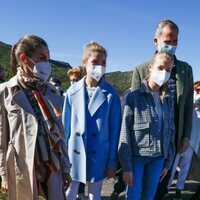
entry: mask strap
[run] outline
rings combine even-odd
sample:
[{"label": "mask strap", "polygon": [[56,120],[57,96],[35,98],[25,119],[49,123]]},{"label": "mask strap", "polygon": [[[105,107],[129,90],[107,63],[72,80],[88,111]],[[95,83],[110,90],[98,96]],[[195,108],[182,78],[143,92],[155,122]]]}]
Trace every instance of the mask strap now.
[{"label": "mask strap", "polygon": [[28,59],[35,65],[36,64],[31,58],[27,56]]}]

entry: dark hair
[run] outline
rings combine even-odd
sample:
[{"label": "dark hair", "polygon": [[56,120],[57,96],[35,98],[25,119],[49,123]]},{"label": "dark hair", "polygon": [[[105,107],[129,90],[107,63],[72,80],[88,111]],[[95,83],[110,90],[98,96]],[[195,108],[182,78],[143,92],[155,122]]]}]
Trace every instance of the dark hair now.
[{"label": "dark hair", "polygon": [[17,43],[12,46],[10,56],[10,64],[14,75],[15,75],[17,71],[17,67],[21,64],[20,58],[19,60],[20,54],[22,54],[23,53],[30,57],[34,54],[37,53],[38,49],[39,49],[43,46],[48,47],[47,43],[41,38],[37,36],[33,35],[25,35],[24,37],[20,39]]}]

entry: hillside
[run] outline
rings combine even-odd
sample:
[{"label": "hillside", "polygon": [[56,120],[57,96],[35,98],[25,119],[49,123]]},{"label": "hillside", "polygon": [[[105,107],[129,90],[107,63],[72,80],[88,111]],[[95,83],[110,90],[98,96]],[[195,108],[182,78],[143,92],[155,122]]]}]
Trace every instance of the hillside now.
[{"label": "hillside", "polygon": [[[66,74],[67,70],[71,68],[70,64],[65,62],[59,61],[54,60],[50,59],[50,62],[52,66],[52,72],[51,76],[55,76],[59,78],[62,81],[63,85],[61,86],[66,87],[70,86],[69,85],[69,81],[66,78]],[[8,80],[12,75],[11,67],[10,67],[9,63],[9,59],[10,55],[11,45],[6,44],[0,41],[0,67],[4,68]]]},{"label": "hillside", "polygon": [[[116,87],[120,94],[121,95],[123,95],[123,93],[126,89],[130,87],[131,83],[132,71],[126,72],[122,72],[118,71],[116,72],[106,73],[106,76],[105,76],[109,83],[110,83],[115,87]],[[65,62],[59,61],[54,60],[50,59],[50,62],[52,66],[52,71],[51,76],[55,76],[57,77],[61,80],[62,84],[62,88],[64,89],[69,87],[69,81],[66,77],[67,70],[71,68],[70,64]],[[11,45],[6,44],[0,41],[0,67],[4,68],[6,74],[8,80],[12,75],[11,69],[9,64],[9,60]]]},{"label": "hillside", "polygon": [[11,45],[6,44],[0,41],[0,66],[3,66],[3,68],[8,69],[9,67],[9,57],[10,53]]},{"label": "hillside", "polygon": [[132,71],[123,72],[119,71],[115,71],[117,72],[106,73],[106,80],[110,83],[119,91],[120,95],[121,96],[122,96],[125,90],[129,88],[130,88],[131,84],[132,75]]}]

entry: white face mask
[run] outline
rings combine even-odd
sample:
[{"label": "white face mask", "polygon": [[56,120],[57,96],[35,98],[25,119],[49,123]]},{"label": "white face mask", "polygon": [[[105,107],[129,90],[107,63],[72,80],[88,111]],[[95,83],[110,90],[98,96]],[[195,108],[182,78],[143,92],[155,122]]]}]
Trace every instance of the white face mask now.
[{"label": "white face mask", "polygon": [[103,76],[105,73],[106,67],[101,65],[89,65],[86,69],[88,75],[94,79],[98,82]]},{"label": "white face mask", "polygon": [[44,81],[48,81],[47,80],[51,72],[51,66],[49,62],[40,62],[36,63],[31,59],[30,58],[28,59],[34,63],[34,66],[32,70],[33,74],[35,77],[40,79]]},{"label": "white face mask", "polygon": [[170,72],[168,72],[165,70],[153,70],[151,73],[151,77],[154,83],[155,83],[160,86],[161,86],[167,82],[169,80],[170,76]]}]

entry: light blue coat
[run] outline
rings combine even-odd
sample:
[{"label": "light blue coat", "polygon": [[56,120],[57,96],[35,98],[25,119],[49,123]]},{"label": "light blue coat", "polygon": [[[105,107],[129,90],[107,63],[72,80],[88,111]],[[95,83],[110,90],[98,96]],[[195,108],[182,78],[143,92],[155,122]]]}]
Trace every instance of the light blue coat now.
[{"label": "light blue coat", "polygon": [[100,82],[96,88],[88,106],[86,106],[86,98],[85,77],[78,82],[70,87],[67,92],[64,102],[63,115],[63,120],[66,136],[68,139],[68,145],[70,161],[72,165],[71,172],[72,179],[84,183],[87,181],[94,182],[101,180],[105,178],[107,168],[116,170],[117,166],[117,150],[119,138],[121,122],[121,108],[119,95],[114,88],[103,79]]}]

